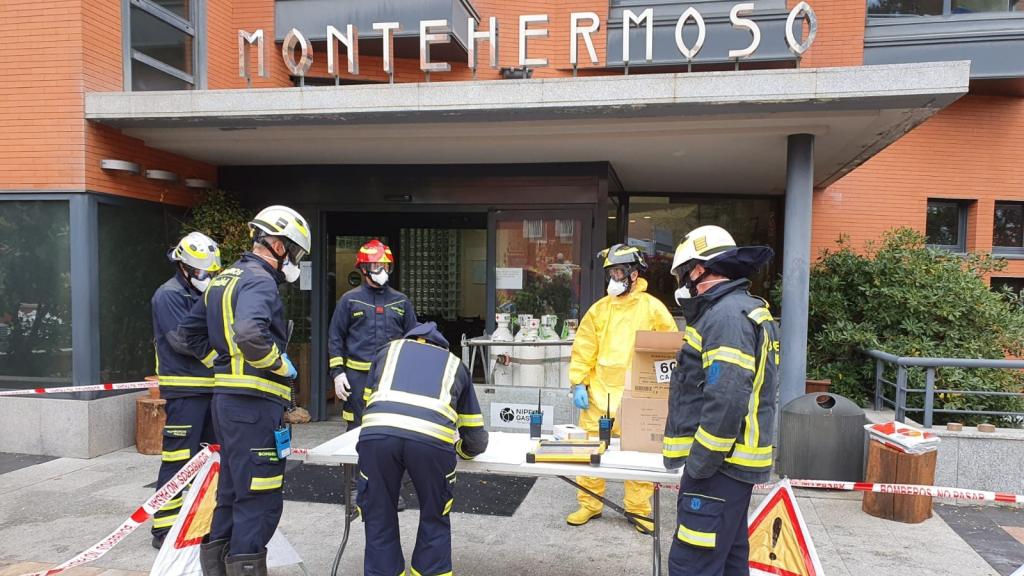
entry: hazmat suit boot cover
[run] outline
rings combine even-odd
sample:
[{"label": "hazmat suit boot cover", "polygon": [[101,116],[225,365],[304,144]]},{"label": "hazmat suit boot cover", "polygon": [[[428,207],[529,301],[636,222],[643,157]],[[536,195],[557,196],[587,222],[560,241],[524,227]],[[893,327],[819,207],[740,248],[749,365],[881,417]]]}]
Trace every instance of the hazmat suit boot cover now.
[{"label": "hazmat suit boot cover", "polygon": [[580,526],[588,522],[593,519],[600,518],[602,514],[600,510],[595,511],[586,507],[582,507],[567,516],[566,520],[567,524],[574,526]]},{"label": "hazmat suit boot cover", "polygon": [[265,552],[254,554],[246,554],[229,556],[226,561],[226,576],[268,576],[268,572],[266,560],[267,556],[266,550]]},{"label": "hazmat suit boot cover", "polygon": [[225,559],[229,542],[226,538],[200,544],[200,553],[199,558],[203,576],[226,576]]}]

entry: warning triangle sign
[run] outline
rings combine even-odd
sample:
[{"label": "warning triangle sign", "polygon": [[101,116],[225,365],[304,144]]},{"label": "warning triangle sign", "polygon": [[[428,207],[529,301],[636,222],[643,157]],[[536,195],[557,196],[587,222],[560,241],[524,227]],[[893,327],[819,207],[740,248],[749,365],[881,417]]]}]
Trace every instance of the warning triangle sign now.
[{"label": "warning triangle sign", "polygon": [[783,480],[766,496],[748,520],[749,550],[749,566],[751,575],[808,576],[823,576],[821,565],[788,480]]},{"label": "warning triangle sign", "polygon": [[204,536],[210,532],[212,524],[213,513],[216,506],[216,497],[220,465],[218,461],[213,463],[211,468],[198,488],[198,492],[187,510],[183,506],[182,513],[187,514],[174,542],[174,547],[179,549],[200,544]]}]

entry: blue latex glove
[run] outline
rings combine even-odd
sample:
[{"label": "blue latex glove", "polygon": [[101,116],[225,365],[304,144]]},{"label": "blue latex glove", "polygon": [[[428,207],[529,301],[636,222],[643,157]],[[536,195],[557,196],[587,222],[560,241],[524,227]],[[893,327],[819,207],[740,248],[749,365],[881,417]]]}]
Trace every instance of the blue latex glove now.
[{"label": "blue latex glove", "polygon": [[589,406],[589,398],[587,388],[584,384],[579,384],[575,386],[573,393],[573,400],[576,407],[580,409],[587,409]]},{"label": "blue latex glove", "polygon": [[297,372],[286,352],[280,356],[283,364],[282,368],[287,369],[283,376],[289,379],[295,379],[297,375]]}]

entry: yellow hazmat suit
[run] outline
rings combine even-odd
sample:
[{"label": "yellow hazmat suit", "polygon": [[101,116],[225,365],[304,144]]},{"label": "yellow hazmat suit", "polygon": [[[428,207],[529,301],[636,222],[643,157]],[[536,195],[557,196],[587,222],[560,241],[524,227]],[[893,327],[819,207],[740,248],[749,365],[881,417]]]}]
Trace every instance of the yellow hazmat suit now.
[{"label": "yellow hazmat suit", "polygon": [[[639,277],[628,294],[620,296],[605,296],[595,303],[585,314],[578,329],[572,349],[569,371],[570,382],[574,385],[583,383],[588,385],[589,407],[580,413],[579,426],[593,436],[598,435],[598,419],[605,414],[610,395],[611,414],[615,419],[612,435],[619,436],[619,420],[617,416],[623,393],[626,374],[630,367],[636,331],[655,331],[678,332],[677,324],[663,303],[646,292],[647,281]],[[627,481],[625,485],[624,507],[628,512],[651,517],[652,483]],[[577,497],[581,508],[566,520],[571,524],[581,524],[601,513],[603,503],[582,491],[578,491]],[[577,483],[602,496],[605,490],[604,479],[577,476]]]}]

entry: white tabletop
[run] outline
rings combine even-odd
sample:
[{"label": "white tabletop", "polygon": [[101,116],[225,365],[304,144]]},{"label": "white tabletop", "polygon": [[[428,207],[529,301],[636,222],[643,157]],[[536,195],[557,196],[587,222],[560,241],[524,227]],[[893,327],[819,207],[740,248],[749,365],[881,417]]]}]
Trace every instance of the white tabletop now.
[{"label": "white tabletop", "polygon": [[[621,481],[627,480],[655,482],[674,485],[679,483],[682,470],[670,471],[664,468],[661,454],[617,450],[617,441],[602,456],[600,467],[587,464],[526,463],[526,455],[533,447],[537,440],[531,440],[526,433],[491,432],[487,450],[472,460],[458,460],[458,469],[469,472],[508,474],[527,476],[574,476],[581,475]],[[359,428],[338,436],[310,450],[306,459],[308,464],[327,465],[356,464],[358,460],[356,445],[359,435]]]}]

